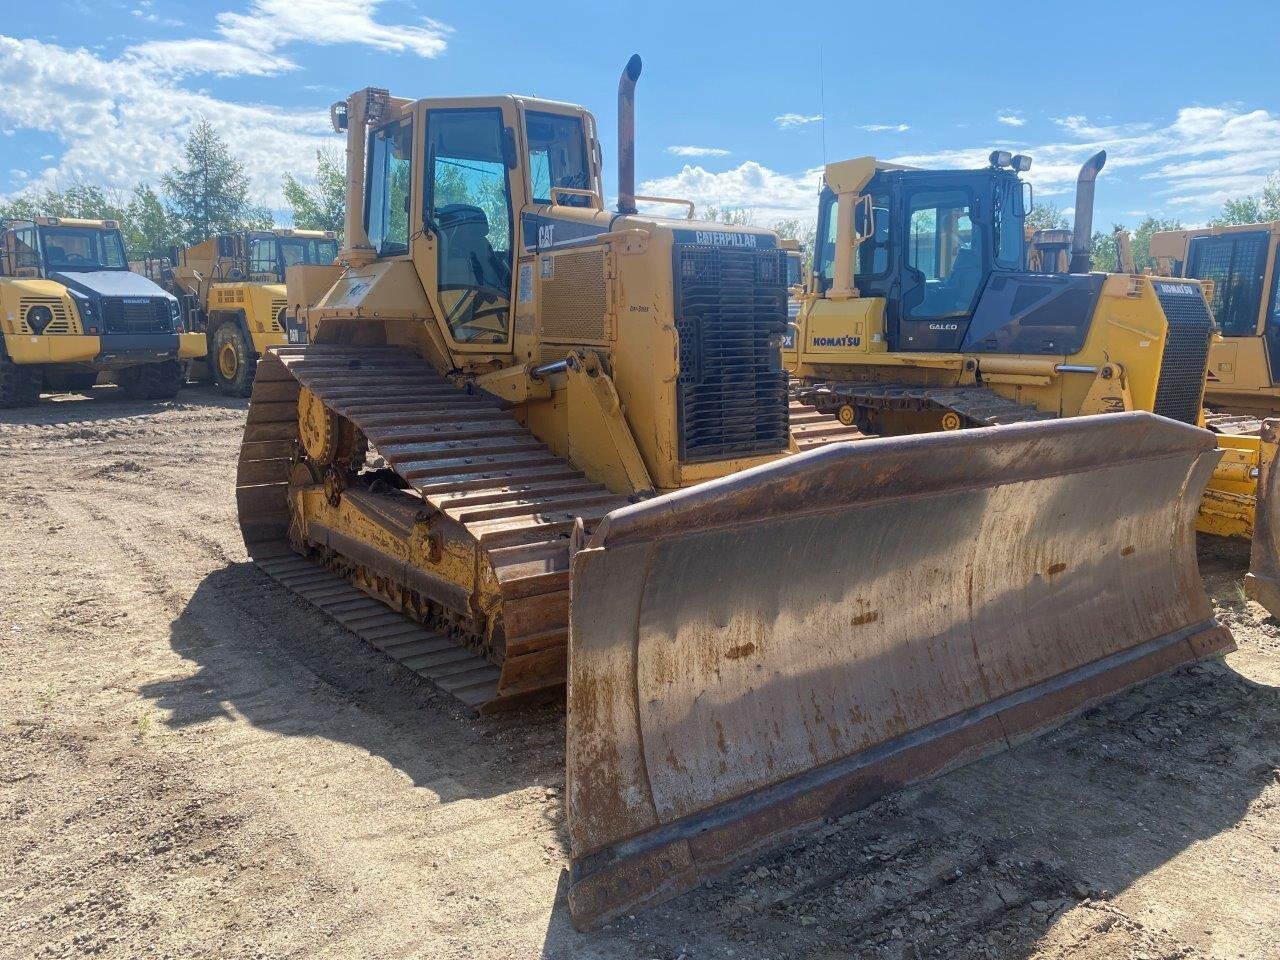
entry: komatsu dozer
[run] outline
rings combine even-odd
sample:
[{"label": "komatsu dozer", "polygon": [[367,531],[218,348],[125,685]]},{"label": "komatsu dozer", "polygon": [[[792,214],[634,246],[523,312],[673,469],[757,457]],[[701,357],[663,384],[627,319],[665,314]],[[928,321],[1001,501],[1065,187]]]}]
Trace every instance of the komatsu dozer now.
[{"label": "komatsu dozer", "polygon": [[287,270],[297,266],[332,266],[337,256],[337,239],[333,232],[279,228],[218,234],[201,243],[185,248],[173,248],[168,257],[145,260],[142,266],[147,275],[173,293],[183,303],[187,329],[205,334],[206,356],[191,370],[196,379],[211,379],[223,393],[233,396],[249,396],[258,360],[269,347],[286,343],[287,304],[285,280]]},{"label": "komatsu dozer", "polygon": [[42,391],[77,391],[91,388],[103,373],[113,377],[131,399],[167,399],[176,395],[184,382],[186,361],[202,353],[201,337],[184,332],[177,299],[150,281],[130,272],[119,225],[114,221],[39,216],[31,220],[14,220],[0,223],[0,399],[0,409],[36,404]]},{"label": "komatsu dozer", "polygon": [[1274,516],[1273,467],[1280,431],[1275,417],[1280,414],[1280,306],[1277,301],[1280,272],[1277,268],[1277,250],[1280,245],[1280,221],[1154,233],[1149,246],[1160,276],[1199,280],[1206,288],[1218,328],[1210,345],[1205,396],[1207,426],[1219,434],[1219,442],[1243,469],[1234,483],[1213,481],[1210,491],[1221,503],[1212,532],[1252,537],[1251,571],[1245,582],[1248,592],[1271,611],[1280,615],[1280,544]]},{"label": "komatsu dozer", "polygon": [[507,708],[567,691],[567,811],[571,853],[568,899],[573,922],[584,928],[681,892],[813,823],[1051,726],[1084,706],[1173,666],[1229,648],[1196,575],[1193,522],[1201,490],[1219,455],[1207,431],[1137,412],[918,437],[871,439],[813,410],[793,414],[779,346],[787,327],[787,254],[770,231],[638,214],[633,158],[635,56],[619,81],[618,210],[605,211],[596,123],[583,107],[520,96],[411,100],[366,88],[333,108],[335,127],[346,132],[348,193],[341,276],[303,312],[309,343],[269,349],[257,367],[239,467],[237,497],[245,545],[261,568],[401,663],[480,711]]}]

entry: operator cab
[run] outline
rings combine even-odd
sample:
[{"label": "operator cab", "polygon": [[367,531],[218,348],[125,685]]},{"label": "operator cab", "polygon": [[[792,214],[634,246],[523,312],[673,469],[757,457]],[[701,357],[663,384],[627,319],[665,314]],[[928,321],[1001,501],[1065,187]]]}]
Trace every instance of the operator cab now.
[{"label": "operator cab", "polygon": [[[1031,166],[1029,158],[996,151],[988,168],[969,171],[924,171],[881,164],[865,186],[854,216],[854,231],[859,238],[853,271],[858,296],[884,299],[886,336],[889,351],[977,352],[1062,354],[1076,351],[1087,331],[1073,318],[1091,315],[1080,307],[1096,299],[1101,279],[1093,276],[1051,276],[1026,272],[1027,254],[1025,231],[1027,185],[1017,175]],[[839,196],[825,184],[820,199],[815,280],[818,294],[828,294],[835,280]]]},{"label": "operator cab", "polygon": [[250,231],[245,236],[245,257],[249,278],[258,282],[284,283],[286,268],[296,265],[331,265],[337,257],[337,239],[332,232],[323,233],[286,230]]},{"label": "operator cab", "polygon": [[5,272],[9,276],[51,279],[55,274],[129,270],[123,239],[116,220],[89,220],[39,216],[33,220],[9,222],[4,234]]}]

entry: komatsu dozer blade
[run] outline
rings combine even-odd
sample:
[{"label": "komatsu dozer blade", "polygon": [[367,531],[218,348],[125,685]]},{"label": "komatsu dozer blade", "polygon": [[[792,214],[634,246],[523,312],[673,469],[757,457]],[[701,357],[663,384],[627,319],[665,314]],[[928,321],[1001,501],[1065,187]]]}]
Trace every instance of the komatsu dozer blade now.
[{"label": "komatsu dozer blade", "polygon": [[566,782],[571,853],[570,914],[584,928],[672,896],[823,818],[842,814],[884,793],[1015,743],[1114,693],[1187,661],[1231,649],[1231,636],[1215,622],[1197,570],[1193,527],[1201,494],[1218,458],[1211,433],[1149,414],[1127,413],[833,445],[613,512],[572,560]]},{"label": "komatsu dozer blade", "polygon": [[1280,420],[1266,419],[1260,425],[1261,453],[1254,508],[1254,521],[1249,570],[1245,580],[1246,593],[1275,616],[1280,616],[1280,470],[1275,469],[1275,445],[1280,439]]}]

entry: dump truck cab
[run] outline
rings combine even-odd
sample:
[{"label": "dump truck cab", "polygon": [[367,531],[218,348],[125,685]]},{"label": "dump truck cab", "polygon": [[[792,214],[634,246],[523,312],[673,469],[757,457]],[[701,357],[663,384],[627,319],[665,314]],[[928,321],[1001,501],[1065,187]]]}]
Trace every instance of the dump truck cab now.
[{"label": "dump truck cab", "polygon": [[166,259],[147,261],[146,272],[182,299],[188,328],[205,335],[205,358],[195,371],[198,378],[211,378],[225,394],[244,397],[250,391],[257,360],[270,346],[286,343],[286,271],[295,265],[331,267],[337,257],[336,233],[285,228],[220,233],[187,248],[173,248]]},{"label": "dump truck cab", "polygon": [[1262,417],[1280,414],[1280,272],[1277,268],[1277,251],[1280,246],[1280,221],[1153,233],[1150,249],[1162,276],[1203,281],[1209,288],[1210,302],[1218,330],[1210,350],[1205,401],[1216,410]]},{"label": "dump truck cab", "polygon": [[1048,238],[1037,258],[1044,272],[1027,271],[1026,188],[1018,174],[1031,160],[996,151],[984,170],[918,171],[863,158],[827,165],[819,207],[817,252],[788,365],[801,380],[818,387],[835,382],[867,384],[844,397],[838,389],[809,392],[818,404],[877,433],[916,432],[1085,413],[1149,410],[1192,424],[1198,423],[1211,318],[1200,285],[1131,274],[1090,273],[1088,251],[1093,181],[1106,156],[1099,153],[1082,172],[1075,237],[1087,238],[1071,247],[1068,273],[1051,272],[1061,252]]},{"label": "dump truck cab", "polygon": [[184,380],[184,361],[200,354],[200,339],[183,331],[178,300],[149,280],[130,272],[120,228],[116,221],[43,217],[4,223],[0,254],[0,328],[3,332],[3,353],[0,357],[0,406],[20,406],[36,402],[41,390],[81,390],[93,385],[100,373],[111,373],[130,395],[144,400],[174,396]]}]

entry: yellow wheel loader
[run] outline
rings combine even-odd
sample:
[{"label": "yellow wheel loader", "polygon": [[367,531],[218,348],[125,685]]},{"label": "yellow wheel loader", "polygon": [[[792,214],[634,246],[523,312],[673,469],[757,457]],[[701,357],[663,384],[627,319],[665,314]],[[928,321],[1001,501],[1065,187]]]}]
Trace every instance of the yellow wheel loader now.
[{"label": "yellow wheel loader", "polygon": [[1211,484],[1210,494],[1219,501],[1210,532],[1253,537],[1251,569],[1245,589],[1268,609],[1280,614],[1280,545],[1275,518],[1267,513],[1274,500],[1273,464],[1280,434],[1274,417],[1280,414],[1280,306],[1277,301],[1280,272],[1277,268],[1277,249],[1280,244],[1280,221],[1155,233],[1149,246],[1161,276],[1197,280],[1206,286],[1218,329],[1210,345],[1205,396],[1207,427],[1220,434],[1219,443],[1233,459],[1239,476]]},{"label": "yellow wheel loader", "polygon": [[168,258],[146,261],[145,272],[184,301],[188,327],[206,335],[206,357],[193,371],[197,379],[212,379],[224,394],[248,397],[258,360],[269,347],[286,343],[286,270],[299,265],[332,265],[338,252],[335,233],[279,228],[215,235],[204,242],[184,249],[173,248]]},{"label": "yellow wheel loader", "polygon": [[258,364],[240,459],[237,494],[243,539],[259,567],[399,662],[478,710],[504,709],[566,693],[570,915],[583,928],[677,894],[824,818],[1040,731],[1087,705],[1178,664],[1230,648],[1230,635],[1215,623],[1196,571],[1193,522],[1201,491],[1218,458],[1210,433],[1144,412],[906,438],[869,439],[812,409],[793,420],[780,346],[787,327],[787,254],[770,231],[638,214],[634,175],[634,90],[641,62],[633,56],[619,82],[618,210],[605,210],[596,122],[579,106],[519,96],[410,100],[367,88],[333,107],[334,126],[347,134],[347,217],[341,274],[320,297],[298,293],[309,343],[269,349]]},{"label": "yellow wheel loader", "polygon": [[3,247],[0,258],[0,409],[36,404],[42,391],[76,391],[91,388],[102,373],[110,375],[132,399],[164,399],[176,396],[185,379],[185,361],[203,353],[201,338],[183,331],[178,300],[150,281],[130,272],[119,227],[115,221],[40,217],[30,220],[13,220],[0,224]]}]

